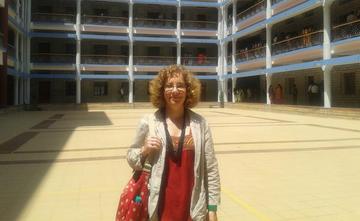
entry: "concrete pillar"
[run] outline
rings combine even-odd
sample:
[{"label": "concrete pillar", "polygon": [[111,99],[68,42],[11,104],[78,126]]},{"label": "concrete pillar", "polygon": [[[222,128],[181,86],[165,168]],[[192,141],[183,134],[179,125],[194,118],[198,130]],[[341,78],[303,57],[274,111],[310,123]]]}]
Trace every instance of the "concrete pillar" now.
[{"label": "concrete pillar", "polygon": [[[326,0],[323,6],[323,17],[324,27],[323,34],[324,32],[323,38],[324,36],[323,43],[323,59],[326,60],[331,59],[331,18],[330,20],[331,12],[331,3],[327,1]],[[324,65],[322,68],[323,72],[324,84],[324,108],[331,108],[331,97],[332,99],[331,92],[331,74],[332,66],[330,65]]]},{"label": "concrete pillar", "polygon": [[18,101],[19,97],[19,77],[15,76],[14,79],[14,105],[18,105],[19,103],[19,99]]},{"label": "concrete pillar", "polygon": [[233,11],[232,26],[232,32],[233,34],[236,33],[237,27],[236,29],[236,24],[237,8],[237,0],[233,0]]},{"label": "concrete pillar", "polygon": [[[2,106],[6,106],[7,104],[7,53],[4,52],[1,57],[2,57],[2,65],[0,65],[0,107]],[[8,1],[5,1],[4,7],[0,8],[0,19],[3,35],[3,40],[2,44],[5,50],[7,48],[8,36]]]},{"label": "concrete pillar", "polygon": [[[222,47],[223,49],[223,75],[224,77],[228,74],[227,69],[227,60],[228,52],[227,47],[228,49],[228,44],[224,42]],[[229,101],[227,90],[228,92],[228,78],[226,78],[225,80],[224,78],[223,84],[224,100],[224,102],[228,102],[228,99]],[[224,20],[224,23],[226,23],[226,20]]]},{"label": "concrete pillar", "polygon": [[224,10],[224,6],[221,6],[218,10],[218,37],[219,41],[218,46],[218,64],[217,68],[218,82],[218,102],[220,102],[220,106],[223,106],[224,102],[224,80],[223,76],[224,70],[224,65],[223,60],[224,52],[223,48],[224,46],[223,40],[224,34],[224,27],[223,22],[224,24],[223,16]]},{"label": "concrete pillar", "polygon": [[76,21],[76,79],[75,77],[76,83],[76,104],[80,104],[81,102],[81,70],[80,66],[81,62],[81,29],[80,31],[81,25],[81,0],[77,0],[77,4]]},{"label": "concrete pillar", "polygon": [[[268,24],[266,26],[266,69],[269,70],[272,68],[272,59],[271,55],[272,39],[272,26]],[[266,92],[267,96],[266,101],[267,104],[271,104],[271,102],[269,94],[269,88],[271,84],[271,75],[267,70],[266,72]],[[267,19],[271,18],[271,0],[267,0],[266,17]]]},{"label": "concrete pillar", "polygon": [[134,76],[133,71],[134,73],[133,62],[133,41],[134,43],[133,34],[133,0],[130,0],[129,5],[129,67],[129,73],[128,71],[129,79],[129,99],[128,97],[129,103],[133,103],[134,101],[134,87],[133,89],[134,81]]},{"label": "concrete pillar", "polygon": [[19,96],[20,94],[19,99],[19,103],[20,105],[24,104],[24,80],[25,79],[21,78],[19,80]]},{"label": "concrete pillar", "polygon": [[178,0],[177,11],[177,60],[176,62],[179,66],[181,63],[181,9],[180,0]]},{"label": "concrete pillar", "polygon": [[235,95],[234,90],[236,86],[236,84],[237,78],[232,78],[232,102],[235,103]]},{"label": "concrete pillar", "polygon": [[[30,52],[31,54],[30,48],[31,44],[30,39],[31,38],[25,35],[24,36],[25,40],[24,41],[25,45],[24,47],[25,51],[24,52],[25,56],[24,60],[25,64],[25,71],[28,75],[28,77],[24,79],[24,100],[25,104],[30,104],[31,100],[31,92],[30,63]],[[26,11],[26,15],[25,17],[27,26],[26,27],[26,31],[28,32],[30,31],[31,17],[31,1],[33,0],[29,0],[25,1],[26,5],[23,7],[26,7],[26,9],[23,9]]]}]

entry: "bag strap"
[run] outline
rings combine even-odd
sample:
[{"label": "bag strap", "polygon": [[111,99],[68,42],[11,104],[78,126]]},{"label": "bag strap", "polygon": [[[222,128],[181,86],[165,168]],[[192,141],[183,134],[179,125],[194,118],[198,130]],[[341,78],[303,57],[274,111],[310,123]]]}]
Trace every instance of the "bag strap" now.
[{"label": "bag strap", "polygon": [[[153,136],[155,136],[155,115],[153,114],[149,116],[148,123],[148,127],[149,129],[147,137]],[[148,155],[145,160],[143,168],[144,171],[146,171],[150,172],[152,167],[152,155]]]}]

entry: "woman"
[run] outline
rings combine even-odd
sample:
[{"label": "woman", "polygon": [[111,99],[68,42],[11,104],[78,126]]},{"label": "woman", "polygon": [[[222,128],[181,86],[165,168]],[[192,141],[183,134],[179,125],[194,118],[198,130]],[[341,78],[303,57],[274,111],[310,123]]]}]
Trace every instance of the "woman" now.
[{"label": "woman", "polygon": [[[198,103],[200,96],[200,82],[187,70],[181,66],[174,65],[163,69],[151,83],[150,88],[150,96],[152,104],[158,109],[155,113],[143,118],[140,123],[136,136],[135,141],[128,151],[127,158],[131,167],[136,170],[141,170],[144,162],[147,157],[151,158],[152,166],[151,177],[149,181],[150,194],[148,204],[149,220],[154,221],[199,221],[207,219],[213,221],[217,220],[216,210],[220,200],[220,181],[217,161],[215,157],[211,133],[207,123],[204,118],[189,109],[193,107]],[[153,120],[155,136],[147,137],[149,129],[149,123]]]}]

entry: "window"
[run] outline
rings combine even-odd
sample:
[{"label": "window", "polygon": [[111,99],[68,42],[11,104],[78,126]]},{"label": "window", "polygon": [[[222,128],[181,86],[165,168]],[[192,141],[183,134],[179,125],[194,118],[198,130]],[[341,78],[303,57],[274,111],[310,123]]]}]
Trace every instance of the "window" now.
[{"label": "window", "polygon": [[355,95],[356,93],[355,77],[355,73],[344,73],[343,78],[344,86],[343,84],[344,91],[344,95]]},{"label": "window", "polygon": [[76,94],[76,82],[74,81],[66,81],[65,84],[65,96],[75,96]]},{"label": "window", "polygon": [[107,96],[108,92],[108,86],[107,82],[94,82],[94,96]]}]

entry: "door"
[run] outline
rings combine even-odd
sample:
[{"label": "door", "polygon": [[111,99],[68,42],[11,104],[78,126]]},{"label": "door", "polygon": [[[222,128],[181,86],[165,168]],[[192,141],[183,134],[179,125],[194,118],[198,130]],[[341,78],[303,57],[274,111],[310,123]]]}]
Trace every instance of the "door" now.
[{"label": "door", "polygon": [[39,84],[39,97],[38,102],[41,103],[50,103],[50,96],[51,82],[49,81],[40,81]]}]

